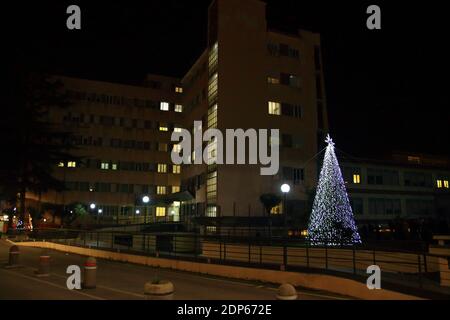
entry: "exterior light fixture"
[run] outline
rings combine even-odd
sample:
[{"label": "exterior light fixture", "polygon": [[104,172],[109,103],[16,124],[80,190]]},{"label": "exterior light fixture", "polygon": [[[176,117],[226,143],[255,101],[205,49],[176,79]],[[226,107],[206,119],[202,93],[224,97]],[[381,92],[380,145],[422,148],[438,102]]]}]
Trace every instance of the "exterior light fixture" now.
[{"label": "exterior light fixture", "polygon": [[281,187],[282,194],[283,193],[289,193],[291,188],[289,184],[283,184]]}]

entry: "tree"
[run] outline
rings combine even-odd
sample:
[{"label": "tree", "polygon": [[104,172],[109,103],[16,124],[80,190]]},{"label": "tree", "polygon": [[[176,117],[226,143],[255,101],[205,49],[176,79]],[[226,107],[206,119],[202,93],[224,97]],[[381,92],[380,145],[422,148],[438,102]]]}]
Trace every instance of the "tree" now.
[{"label": "tree", "polygon": [[70,143],[72,137],[71,133],[60,129],[48,121],[48,113],[53,108],[64,108],[68,106],[67,95],[63,92],[61,83],[42,73],[34,73],[22,65],[12,64],[7,71],[8,80],[7,84],[6,97],[3,101],[2,114],[0,121],[0,147],[3,152],[0,162],[0,182],[9,194],[13,194],[18,197],[18,213],[23,222],[26,212],[25,201],[27,192],[32,192],[38,195],[49,190],[56,190],[60,191],[64,189],[64,183],[53,176],[53,169],[62,161],[69,159],[77,159],[69,153],[73,148]]},{"label": "tree", "polygon": [[314,201],[308,228],[308,239],[314,244],[339,245],[345,245],[362,243],[356,227],[352,211],[339,165],[334,150],[334,143],[328,134],[326,141],[328,143]]},{"label": "tree", "polygon": [[281,200],[281,199],[278,195],[270,193],[266,194],[262,194],[260,197],[260,200],[266,210],[268,217],[269,229],[269,233],[270,239],[272,236],[272,228],[271,211],[273,208],[280,204]]},{"label": "tree", "polygon": [[89,217],[88,211],[86,205],[79,203],[75,203],[68,206],[71,208],[71,209],[69,214],[64,218],[64,223],[65,225],[76,226],[80,227],[78,226],[84,225],[84,222],[89,219],[90,215]]}]

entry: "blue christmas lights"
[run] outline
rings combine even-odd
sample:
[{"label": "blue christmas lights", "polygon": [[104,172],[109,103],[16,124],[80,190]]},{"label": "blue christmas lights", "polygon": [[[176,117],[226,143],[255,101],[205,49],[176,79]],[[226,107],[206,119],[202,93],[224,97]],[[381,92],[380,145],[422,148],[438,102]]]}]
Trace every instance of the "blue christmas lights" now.
[{"label": "blue christmas lights", "polygon": [[361,241],[355,222],[342,175],[334,150],[334,143],[328,134],[326,141],[328,145],[326,149],[323,165],[320,175],[308,228],[308,234],[307,239],[314,245],[349,245],[361,243]]}]

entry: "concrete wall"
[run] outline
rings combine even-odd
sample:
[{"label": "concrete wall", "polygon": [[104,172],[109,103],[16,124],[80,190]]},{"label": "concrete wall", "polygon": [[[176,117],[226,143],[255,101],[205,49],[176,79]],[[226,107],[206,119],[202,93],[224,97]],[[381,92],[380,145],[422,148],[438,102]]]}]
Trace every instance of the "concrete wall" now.
[{"label": "concrete wall", "polygon": [[[399,293],[383,289],[379,290],[369,290],[365,283],[361,283],[356,281],[333,276],[279,271],[220,265],[157,258],[128,254],[69,246],[46,242],[23,242],[16,245],[22,246],[55,249],[55,250],[104,259],[140,264],[144,265],[212,275],[231,278],[265,282],[277,284],[290,283],[294,285],[317,290],[321,290],[353,297],[361,299],[376,300],[401,300],[420,299],[413,296]],[[101,272],[101,263],[98,271]]]},{"label": "concrete wall", "polygon": [[449,260],[444,258],[438,258],[439,269],[440,273],[440,282],[441,286],[450,287],[450,275]]}]

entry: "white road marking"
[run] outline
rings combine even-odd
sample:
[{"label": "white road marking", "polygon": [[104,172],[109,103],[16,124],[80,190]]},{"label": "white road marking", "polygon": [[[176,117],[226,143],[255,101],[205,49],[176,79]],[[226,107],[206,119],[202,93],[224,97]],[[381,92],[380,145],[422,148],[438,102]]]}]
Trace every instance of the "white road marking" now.
[{"label": "white road marking", "polygon": [[70,292],[85,296],[96,300],[107,300],[93,295],[92,295],[82,292],[75,290],[70,290],[66,287],[62,286],[46,281],[41,280],[33,277],[28,276],[18,273],[10,271],[8,271],[4,269],[0,269],[1,270],[7,273],[20,277],[30,280],[31,280],[61,289],[70,291]]},{"label": "white road marking", "polygon": [[[142,298],[146,298],[144,297],[146,296],[135,293],[118,289],[105,286],[99,285],[96,286],[99,288],[100,288],[116,292],[120,293],[137,297]],[[66,277],[58,274],[52,273],[52,275],[53,275],[60,278],[66,279]]]}]

